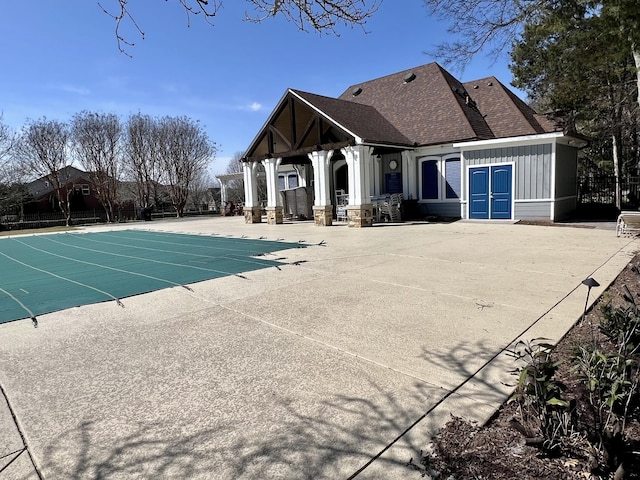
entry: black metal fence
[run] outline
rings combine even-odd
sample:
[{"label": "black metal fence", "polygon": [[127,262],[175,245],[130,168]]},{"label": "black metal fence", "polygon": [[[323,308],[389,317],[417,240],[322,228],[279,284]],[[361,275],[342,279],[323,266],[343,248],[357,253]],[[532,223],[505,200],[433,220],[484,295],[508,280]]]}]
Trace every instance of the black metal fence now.
[{"label": "black metal fence", "polygon": [[[579,177],[578,188],[578,205],[595,205],[616,206],[615,183],[615,177],[612,175],[592,175]],[[640,206],[640,177],[627,177],[621,179],[621,205],[622,209],[637,210]]]},{"label": "black metal fence", "polygon": [[[0,230],[14,230],[31,229],[66,225],[66,215],[60,212],[53,213],[41,213],[18,215],[0,215]],[[103,223],[107,222],[106,211],[97,209],[96,210],[80,211],[71,212],[71,225],[77,225]],[[143,209],[121,209],[116,212],[116,222],[124,222],[138,220],[144,220]],[[154,209],[151,214],[147,219],[176,217],[176,211],[173,209]],[[184,212],[184,216],[218,215],[217,212],[205,210],[190,210]]]},{"label": "black metal fence", "polygon": [[[18,215],[5,215],[0,218],[0,229],[11,230],[39,228],[57,226],[66,226],[66,215],[60,212],[54,213],[41,213]],[[71,217],[71,223],[75,225],[97,223],[106,221],[106,215],[104,211],[94,210],[84,211],[72,212]]]}]

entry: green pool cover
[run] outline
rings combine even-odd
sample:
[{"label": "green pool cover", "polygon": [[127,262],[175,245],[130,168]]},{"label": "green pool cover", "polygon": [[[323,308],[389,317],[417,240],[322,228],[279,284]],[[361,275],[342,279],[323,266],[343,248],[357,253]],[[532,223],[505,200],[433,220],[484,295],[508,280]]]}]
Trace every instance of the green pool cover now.
[{"label": "green pool cover", "polygon": [[162,289],[279,265],[278,261],[270,260],[265,254],[290,248],[299,248],[301,244],[214,236],[180,234],[134,230],[125,230],[100,233],[69,233],[52,235],[20,236],[0,239],[0,323],[31,317],[76,306],[112,300],[117,301],[122,298]]}]

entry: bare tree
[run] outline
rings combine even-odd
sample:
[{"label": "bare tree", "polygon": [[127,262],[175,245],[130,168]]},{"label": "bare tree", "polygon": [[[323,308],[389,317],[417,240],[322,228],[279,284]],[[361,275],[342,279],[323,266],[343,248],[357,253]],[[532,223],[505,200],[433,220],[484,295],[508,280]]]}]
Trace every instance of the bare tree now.
[{"label": "bare tree", "polygon": [[[226,196],[227,200],[235,204],[242,204],[245,198],[244,193],[244,183],[242,179],[236,180],[229,180],[226,185]],[[226,168],[225,174],[243,173],[243,166],[242,159],[244,155],[244,152],[236,152],[233,156]],[[220,208],[224,208],[223,204]]]},{"label": "bare tree", "polygon": [[382,0],[249,0],[245,0],[256,10],[257,14],[252,16],[245,14],[245,19],[252,22],[258,23],[280,14],[288,21],[293,24],[300,30],[305,31],[310,29],[322,33],[338,34],[336,26],[341,23],[347,27],[364,26],[368,20],[377,10]]},{"label": "bare tree", "polygon": [[425,4],[432,14],[450,23],[449,31],[456,40],[452,42],[445,42],[438,45],[436,51],[432,53],[446,64],[462,67],[469,63],[472,58],[479,53],[488,49],[489,56],[495,58],[506,49],[510,47],[524,24],[538,15],[542,8],[554,0],[424,0]]},{"label": "bare tree", "polygon": [[207,134],[199,123],[187,117],[164,117],[158,120],[158,140],[160,148],[160,159],[170,199],[178,217],[182,217],[188,198],[190,186],[194,179],[201,175],[215,155],[216,149],[215,143],[210,141]]},{"label": "bare tree", "polygon": [[10,127],[3,122],[3,117],[0,113],[0,183],[7,181],[7,174],[9,165],[11,158],[11,153],[15,143],[15,137]]},{"label": "bare tree", "polygon": [[125,163],[125,170],[128,176],[135,184],[135,195],[138,205],[143,209],[150,209],[154,204],[155,199],[159,196],[158,191],[161,180],[161,174],[159,158],[158,130],[156,122],[152,117],[138,113],[130,116],[126,124],[124,139]]},{"label": "bare tree", "polygon": [[118,187],[121,171],[121,138],[123,129],[117,116],[113,114],[105,114],[83,111],[73,116],[71,127],[71,135],[73,148],[80,163],[88,174],[91,183],[97,196],[104,208],[108,222],[114,221],[115,217],[114,212],[118,196]]},{"label": "bare tree", "polygon": [[192,179],[189,191],[189,202],[198,212],[202,212],[202,208],[205,203],[208,203],[208,193],[213,184],[212,178],[208,171],[203,170]]},{"label": "bare tree", "polygon": [[10,127],[3,123],[3,118],[0,113],[0,214],[10,214],[15,215],[23,212],[24,203],[29,194],[25,186],[26,174],[25,169],[20,168],[16,160],[15,150],[16,144],[16,136]]},{"label": "bare tree", "polygon": [[[348,27],[359,26],[363,27],[371,16],[376,12],[382,0],[245,0],[254,10],[253,14],[245,13],[245,20],[256,23],[281,15],[299,29],[304,31],[309,30],[337,35],[336,26],[341,23]],[[104,1],[97,3],[105,13],[114,19],[115,25],[115,34],[120,52],[129,55],[127,48],[135,45],[121,31],[124,22],[132,25],[143,40],[146,36],[143,29],[129,9],[130,0],[111,0],[116,2],[115,6],[105,5]],[[222,0],[175,0],[183,7],[186,17],[187,25],[190,26],[191,18],[195,16],[202,16],[207,23],[211,24],[212,19],[218,14],[223,4]]]},{"label": "bare tree", "polygon": [[17,151],[25,169],[35,176],[45,178],[50,184],[53,189],[55,198],[61,211],[66,215],[66,226],[71,225],[71,195],[73,187],[71,176],[71,166],[68,153],[68,147],[70,134],[68,125],[62,122],[47,119],[44,117],[38,120],[28,122],[23,129],[17,145]]}]

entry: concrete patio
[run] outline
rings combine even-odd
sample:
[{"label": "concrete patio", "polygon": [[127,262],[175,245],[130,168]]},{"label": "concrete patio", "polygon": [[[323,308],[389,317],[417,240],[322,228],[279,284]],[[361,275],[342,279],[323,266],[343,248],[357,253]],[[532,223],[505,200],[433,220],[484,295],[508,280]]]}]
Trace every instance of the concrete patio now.
[{"label": "concrete patio", "polygon": [[587,292],[581,281],[591,275],[602,285],[591,293],[593,301],[631,259],[639,244],[635,238],[617,238],[612,230],[470,222],[382,224],[370,228],[316,227],[311,223],[261,224],[246,225],[241,217],[219,217],[109,226],[301,241],[310,247],[276,252],[284,266],[194,284],[191,291],[179,287],[125,299],[123,309],[111,301],[41,316],[36,330],[28,319],[0,325],[0,381],[20,430],[0,395],[0,458],[0,470],[24,444],[29,448],[1,474],[12,479],[62,478],[343,479],[421,478],[404,465],[427,445],[429,436],[453,414],[484,422],[507,397],[513,364],[501,351],[519,339],[560,338],[582,314]]}]

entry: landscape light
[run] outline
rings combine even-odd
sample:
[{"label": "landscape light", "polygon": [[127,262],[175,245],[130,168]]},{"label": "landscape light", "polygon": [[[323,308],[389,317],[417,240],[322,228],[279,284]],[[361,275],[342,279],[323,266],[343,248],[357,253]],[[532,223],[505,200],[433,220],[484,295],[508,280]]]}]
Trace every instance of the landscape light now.
[{"label": "landscape light", "polygon": [[588,288],[587,296],[584,309],[582,318],[582,322],[585,322],[584,321],[586,314],[588,304],[589,296],[591,288],[600,286],[600,284],[594,279],[590,277],[589,277],[582,281],[582,284],[586,285]]}]

